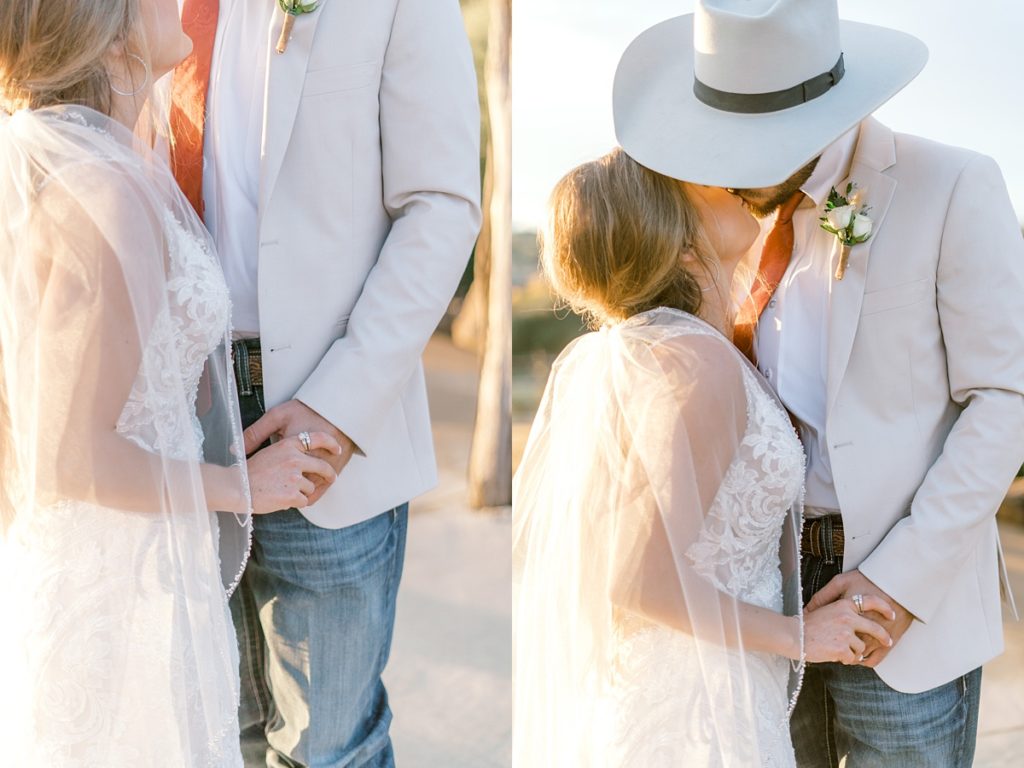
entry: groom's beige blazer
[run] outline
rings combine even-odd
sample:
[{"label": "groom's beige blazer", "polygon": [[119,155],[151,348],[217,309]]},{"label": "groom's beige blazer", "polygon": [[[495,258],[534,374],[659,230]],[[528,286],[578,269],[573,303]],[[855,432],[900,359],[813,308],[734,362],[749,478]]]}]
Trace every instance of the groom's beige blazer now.
[{"label": "groom's beige blazer", "polygon": [[[421,353],[447,307],[464,270],[479,229],[479,113],[474,65],[457,0],[321,0],[318,11],[298,17],[285,54],[270,51],[260,180],[258,289],[263,372],[267,408],[296,397],[348,435],[360,449],[325,496],[302,513],[318,526],[336,528],[354,524],[407,501],[432,487],[437,479]],[[280,32],[282,15],[277,13],[265,41],[272,49]]]},{"label": "groom's beige blazer", "polygon": [[826,436],[845,529],[845,570],[857,568],[916,616],[912,626],[876,671],[887,684],[903,692],[919,692],[949,681],[995,657],[1003,648],[1000,590],[1014,612],[1002,562],[995,513],[1024,457],[1024,240],[997,165],[987,156],[892,132],[872,118],[863,122],[849,177],[862,189],[874,223],[873,237],[852,249],[845,279],[833,282],[828,327]]}]

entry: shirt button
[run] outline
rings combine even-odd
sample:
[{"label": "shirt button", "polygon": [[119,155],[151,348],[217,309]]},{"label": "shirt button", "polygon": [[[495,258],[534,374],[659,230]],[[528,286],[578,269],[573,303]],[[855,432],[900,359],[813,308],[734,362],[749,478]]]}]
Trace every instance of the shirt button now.
[{"label": "shirt button", "polygon": [[774,308],[777,304],[777,299],[773,299],[769,302],[768,306],[772,308]]},{"label": "shirt button", "polygon": [[770,382],[773,378],[773,373],[771,369],[768,369],[765,374],[766,379]]}]

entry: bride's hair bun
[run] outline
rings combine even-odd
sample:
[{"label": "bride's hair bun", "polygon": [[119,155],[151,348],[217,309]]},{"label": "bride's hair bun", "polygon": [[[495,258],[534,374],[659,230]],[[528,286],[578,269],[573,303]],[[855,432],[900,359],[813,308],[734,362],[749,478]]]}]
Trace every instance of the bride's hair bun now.
[{"label": "bride's hair bun", "polygon": [[662,306],[697,314],[702,304],[702,288],[689,269],[710,267],[713,256],[698,212],[680,182],[645,168],[617,148],[603,157],[575,168],[556,184],[549,201],[547,223],[541,235],[541,260],[545,275],[560,298],[594,326],[620,321],[640,312]]},{"label": "bride's hair bun", "polygon": [[139,0],[1,0],[0,5],[0,106],[9,112],[24,108],[33,109],[69,103],[82,105],[108,115],[111,107],[111,83],[107,68],[110,53],[119,43],[124,50],[145,50],[140,30]]}]

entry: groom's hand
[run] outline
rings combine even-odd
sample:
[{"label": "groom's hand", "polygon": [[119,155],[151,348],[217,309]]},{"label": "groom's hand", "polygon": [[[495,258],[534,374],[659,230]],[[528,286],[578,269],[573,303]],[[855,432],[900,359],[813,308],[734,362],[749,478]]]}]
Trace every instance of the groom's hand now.
[{"label": "groom's hand", "polygon": [[[269,410],[258,420],[245,430],[244,434],[246,455],[248,456],[271,437],[279,439],[297,435],[304,431],[309,433],[322,432],[333,436],[341,446],[341,453],[337,454],[324,450],[313,450],[309,454],[328,462],[339,476],[355,452],[355,443],[332,424],[299,400],[290,400]],[[309,478],[316,486],[313,493],[308,496],[308,503],[312,504],[319,500],[332,484],[320,477],[314,476]]]},{"label": "groom's hand", "polygon": [[855,595],[878,595],[890,605],[895,613],[895,619],[867,610],[865,615],[879,624],[889,632],[893,642],[892,647],[886,647],[873,638],[867,637],[865,650],[863,654],[865,658],[860,665],[872,668],[876,667],[899,641],[911,624],[914,617],[898,602],[879,588],[858,570],[854,570],[835,577],[812,597],[805,609],[809,612],[840,599],[850,599]]}]

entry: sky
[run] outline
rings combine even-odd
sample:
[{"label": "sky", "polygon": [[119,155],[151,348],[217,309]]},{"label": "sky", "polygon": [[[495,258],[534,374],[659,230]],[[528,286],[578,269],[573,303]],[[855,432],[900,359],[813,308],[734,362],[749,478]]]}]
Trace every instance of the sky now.
[{"label": "sky", "polygon": [[[646,28],[666,18],[692,12],[695,0],[514,0],[512,68],[513,110],[513,225],[518,229],[534,229],[543,218],[547,195],[560,177],[573,166],[602,154],[615,145],[611,111],[611,86],[618,59],[629,42]],[[874,114],[892,129],[991,154],[1000,164],[1019,218],[1024,222],[1024,2],[1012,0],[839,0],[840,17],[902,30],[922,39],[931,51],[923,73]]]}]

